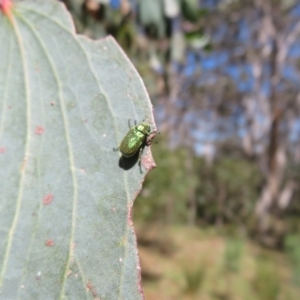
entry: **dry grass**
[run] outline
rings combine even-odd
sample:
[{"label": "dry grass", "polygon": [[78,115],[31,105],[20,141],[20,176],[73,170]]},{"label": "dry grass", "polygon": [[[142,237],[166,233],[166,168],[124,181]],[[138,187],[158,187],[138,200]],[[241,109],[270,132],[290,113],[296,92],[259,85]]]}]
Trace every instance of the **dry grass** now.
[{"label": "dry grass", "polygon": [[155,225],[147,228],[136,225],[137,230],[142,271],[143,285],[146,300],[188,300],[192,299],[207,300],[227,300],[251,300],[255,299],[262,300],[300,300],[300,291],[293,284],[291,271],[286,257],[282,254],[277,252],[267,251],[248,241],[229,238],[219,235],[213,230],[202,230],[194,228],[182,227],[167,228],[163,226]]}]

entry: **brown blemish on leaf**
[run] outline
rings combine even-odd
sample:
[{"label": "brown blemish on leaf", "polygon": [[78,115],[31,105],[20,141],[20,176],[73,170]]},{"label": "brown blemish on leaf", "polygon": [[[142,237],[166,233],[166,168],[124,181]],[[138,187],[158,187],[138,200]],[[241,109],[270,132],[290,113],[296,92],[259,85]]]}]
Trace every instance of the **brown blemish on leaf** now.
[{"label": "brown blemish on leaf", "polygon": [[88,292],[92,291],[91,292],[94,298],[98,295],[97,294],[95,287],[94,288],[92,284],[89,280],[86,285],[86,291]]},{"label": "brown blemish on leaf", "polygon": [[54,241],[52,239],[48,239],[45,244],[47,245],[45,246],[52,247],[54,245]]},{"label": "brown blemish on leaf", "polygon": [[53,201],[53,195],[51,194],[47,194],[43,199],[43,203],[44,205],[48,205],[52,203],[51,202]]},{"label": "brown blemish on leaf", "polygon": [[87,282],[86,287],[86,291],[89,292],[93,287],[91,283],[89,282]]}]

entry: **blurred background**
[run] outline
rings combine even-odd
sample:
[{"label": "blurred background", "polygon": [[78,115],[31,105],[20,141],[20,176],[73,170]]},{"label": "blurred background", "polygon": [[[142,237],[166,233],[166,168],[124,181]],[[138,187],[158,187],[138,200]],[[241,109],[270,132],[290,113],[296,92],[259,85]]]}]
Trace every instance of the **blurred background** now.
[{"label": "blurred background", "polygon": [[161,133],[152,149],[158,167],[149,174],[134,206],[134,216],[141,262],[143,286],[146,299],[244,299],[285,300],[300,299],[300,114],[300,0],[64,0],[72,15],[78,32],[95,39],[110,35],[114,36],[130,58],[141,75],[153,102],[158,129]]}]

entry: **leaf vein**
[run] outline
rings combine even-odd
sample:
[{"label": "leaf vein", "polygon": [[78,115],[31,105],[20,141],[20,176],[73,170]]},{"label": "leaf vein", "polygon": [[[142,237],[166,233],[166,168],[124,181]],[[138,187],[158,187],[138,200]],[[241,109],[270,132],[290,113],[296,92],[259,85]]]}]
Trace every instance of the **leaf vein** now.
[{"label": "leaf vein", "polygon": [[63,101],[62,88],[60,84],[59,77],[55,66],[51,58],[45,48],[44,44],[39,36],[33,26],[24,19],[22,20],[27,23],[40,45],[43,50],[48,61],[57,85],[60,105],[62,118],[64,126],[65,132],[65,136],[67,145],[67,149],[69,157],[70,167],[70,171],[72,179],[73,190],[72,211],[71,231],[69,245],[69,250],[65,270],[62,281],[60,294],[59,299],[64,299],[64,289],[68,274],[68,270],[70,265],[70,261],[73,255],[74,234],[75,228],[78,194],[77,181],[76,179],[74,158],[72,148],[72,143],[70,137],[69,130],[69,126],[67,114],[65,109],[65,105]]}]

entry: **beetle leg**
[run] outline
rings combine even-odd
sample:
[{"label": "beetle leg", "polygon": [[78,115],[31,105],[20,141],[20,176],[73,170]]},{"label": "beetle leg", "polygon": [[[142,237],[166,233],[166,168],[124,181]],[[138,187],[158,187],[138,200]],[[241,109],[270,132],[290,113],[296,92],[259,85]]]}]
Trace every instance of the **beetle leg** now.
[{"label": "beetle leg", "polygon": [[[128,119],[128,125],[130,129],[133,127],[132,125],[131,127],[130,120],[131,119]],[[137,121],[135,119],[134,121],[134,125],[135,127],[137,125]]]},{"label": "beetle leg", "polygon": [[141,158],[143,150],[142,147],[141,147],[139,151],[139,155],[138,162],[140,168],[140,172],[143,173],[142,171],[141,162]]},{"label": "beetle leg", "polygon": [[120,147],[116,148],[113,148],[113,151],[119,151],[119,149]]},{"label": "beetle leg", "polygon": [[156,131],[153,131],[147,135],[146,144],[148,146],[150,146],[151,145],[154,138],[155,138],[156,134],[160,134],[160,133]]},{"label": "beetle leg", "polygon": [[[153,140],[156,136],[156,134],[160,134],[160,132],[155,132],[155,137],[154,135]],[[158,141],[156,141],[155,144],[158,144]]]},{"label": "beetle leg", "polygon": [[151,132],[147,135],[156,134],[154,135],[159,134],[161,133],[159,132],[158,132],[154,130],[154,131]]}]

